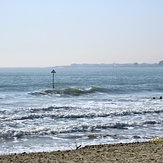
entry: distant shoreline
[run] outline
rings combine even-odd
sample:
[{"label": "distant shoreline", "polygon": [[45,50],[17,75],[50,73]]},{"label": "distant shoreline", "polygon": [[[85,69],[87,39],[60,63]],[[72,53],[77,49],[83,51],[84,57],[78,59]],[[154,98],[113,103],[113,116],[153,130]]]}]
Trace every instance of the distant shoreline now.
[{"label": "distant shoreline", "polygon": [[110,67],[114,68],[119,67],[163,67],[163,62],[161,61],[158,63],[136,63],[138,62],[132,63],[114,63],[108,64],[104,63],[94,64],[85,63],[79,64],[75,63],[68,65],[48,66],[32,67],[25,67],[27,66],[21,67],[0,67],[1,69],[5,68],[3,69],[7,68],[5,69],[16,68],[14,69],[21,68],[30,68],[28,69],[32,68],[30,69],[35,68],[106,68]]}]

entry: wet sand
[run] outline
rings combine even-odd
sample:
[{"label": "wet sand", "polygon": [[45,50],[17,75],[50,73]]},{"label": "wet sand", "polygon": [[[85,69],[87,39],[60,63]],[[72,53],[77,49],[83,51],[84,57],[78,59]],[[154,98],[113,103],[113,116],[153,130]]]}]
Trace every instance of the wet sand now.
[{"label": "wet sand", "polygon": [[115,163],[119,163],[123,162],[128,163],[135,163],[139,162],[143,163],[147,162],[148,163],[163,163],[163,144],[162,142],[156,143],[148,142],[145,142],[141,143],[128,143],[124,144],[106,145],[100,145],[88,146],[74,150],[64,151],[47,152],[33,153],[28,153],[30,154],[25,153],[19,154],[5,155],[1,155],[0,158],[0,163],[11,163],[9,162],[16,163],[74,163],[72,162],[81,163],[111,163],[109,162]]}]

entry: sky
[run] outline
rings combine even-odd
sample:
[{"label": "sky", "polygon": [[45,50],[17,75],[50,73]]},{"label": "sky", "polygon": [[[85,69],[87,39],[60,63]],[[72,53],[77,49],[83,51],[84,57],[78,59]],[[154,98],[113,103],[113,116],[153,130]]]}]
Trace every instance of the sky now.
[{"label": "sky", "polygon": [[67,65],[74,63],[80,64],[84,63],[93,64],[104,63],[108,64],[113,63],[132,63],[136,62],[141,63],[157,63],[161,60],[163,60],[163,0],[0,0],[0,67],[43,67]]}]

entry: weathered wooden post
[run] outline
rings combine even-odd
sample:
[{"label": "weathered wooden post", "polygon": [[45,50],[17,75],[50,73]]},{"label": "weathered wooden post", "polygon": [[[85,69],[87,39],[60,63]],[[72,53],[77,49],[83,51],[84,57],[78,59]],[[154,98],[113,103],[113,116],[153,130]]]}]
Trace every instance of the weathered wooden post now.
[{"label": "weathered wooden post", "polygon": [[51,73],[53,73],[53,90],[54,88],[54,73],[56,73],[55,70],[52,70]]}]

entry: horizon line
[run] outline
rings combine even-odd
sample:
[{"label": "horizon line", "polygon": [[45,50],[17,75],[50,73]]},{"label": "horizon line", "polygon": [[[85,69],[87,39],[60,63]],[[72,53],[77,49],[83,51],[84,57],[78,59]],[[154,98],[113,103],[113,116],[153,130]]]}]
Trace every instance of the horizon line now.
[{"label": "horizon line", "polygon": [[115,65],[113,64],[120,65],[135,65],[133,64],[144,65],[142,64],[147,65],[156,65],[156,64],[158,65],[160,61],[158,63],[154,63],[142,62],[143,63],[135,62],[121,63],[116,62],[118,63],[115,62],[111,63],[73,63],[65,65],[61,65],[47,66],[0,66],[0,68],[46,68],[61,67],[66,67],[76,65]]}]

